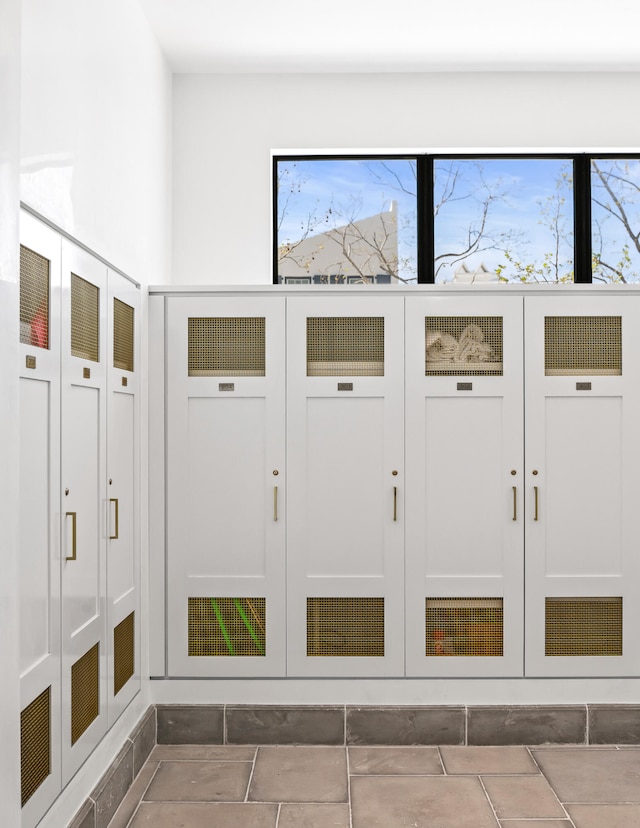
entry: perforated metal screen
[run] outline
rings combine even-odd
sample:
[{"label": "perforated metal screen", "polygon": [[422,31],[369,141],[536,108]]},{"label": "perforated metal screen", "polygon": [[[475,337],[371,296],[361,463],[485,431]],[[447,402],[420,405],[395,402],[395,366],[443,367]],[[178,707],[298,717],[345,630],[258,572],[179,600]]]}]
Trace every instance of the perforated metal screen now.
[{"label": "perforated metal screen", "polygon": [[124,619],[113,629],[114,665],[114,695],[117,695],[134,673],[135,665],[135,613],[132,613]]},{"label": "perforated metal screen", "polygon": [[559,375],[620,375],[622,371],[622,324],[620,316],[545,316],[545,374],[550,376]]},{"label": "perforated metal screen", "polygon": [[134,308],[114,297],[113,314],[113,364],[115,368],[128,371],[134,371],[134,323],[135,315]]},{"label": "perforated metal screen", "polygon": [[451,598],[426,598],[426,656],[457,656],[474,657],[503,655],[503,598]]},{"label": "perforated metal screen", "polygon": [[308,317],[307,322],[307,376],[384,376],[384,317]]},{"label": "perforated metal screen", "polygon": [[461,376],[465,375],[498,376],[503,374],[503,317],[471,316],[460,317],[454,316],[447,317],[425,317],[425,376]]},{"label": "perforated metal screen", "polygon": [[384,656],[384,598],[363,598],[307,597],[307,655],[323,657],[345,657]]},{"label": "perforated metal screen", "polygon": [[99,643],[95,644],[90,650],[71,666],[71,742],[72,746],[77,741],[99,715]]},{"label": "perforated metal screen", "polygon": [[20,342],[36,347],[49,348],[49,305],[50,283],[50,264],[49,260],[21,244],[20,249]]},{"label": "perforated metal screen", "polygon": [[49,775],[51,771],[51,690],[49,686],[21,712],[21,802],[23,807]]},{"label": "perforated metal screen", "polygon": [[623,647],[623,633],[622,618],[623,604],[622,597],[556,597],[545,599],[545,656],[621,656]]},{"label": "perforated metal screen", "polygon": [[265,598],[193,597],[188,599],[188,656],[266,656],[266,603]]},{"label": "perforated metal screen", "polygon": [[76,275],[71,273],[71,352],[72,356],[97,362],[99,361],[99,299],[100,291],[98,287]]},{"label": "perforated metal screen", "polygon": [[190,317],[188,321],[188,375],[193,377],[202,376],[265,376],[265,317]]}]

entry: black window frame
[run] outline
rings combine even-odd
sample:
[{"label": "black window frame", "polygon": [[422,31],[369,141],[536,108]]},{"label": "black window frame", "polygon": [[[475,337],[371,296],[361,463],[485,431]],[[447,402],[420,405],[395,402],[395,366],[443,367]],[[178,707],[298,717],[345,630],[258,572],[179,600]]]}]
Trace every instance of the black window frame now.
[{"label": "black window frame", "polygon": [[278,195],[277,184],[278,162],[326,160],[332,161],[351,160],[416,160],[417,186],[416,208],[417,212],[417,284],[435,284],[435,246],[433,204],[434,182],[434,162],[438,160],[542,160],[546,159],[572,162],[573,185],[574,269],[574,284],[593,284],[592,264],[591,159],[601,159],[640,160],[640,153],[632,152],[609,153],[605,152],[503,153],[448,153],[374,153],[306,154],[302,153],[274,154],[272,158],[272,270],[273,284],[280,284],[278,272]]}]

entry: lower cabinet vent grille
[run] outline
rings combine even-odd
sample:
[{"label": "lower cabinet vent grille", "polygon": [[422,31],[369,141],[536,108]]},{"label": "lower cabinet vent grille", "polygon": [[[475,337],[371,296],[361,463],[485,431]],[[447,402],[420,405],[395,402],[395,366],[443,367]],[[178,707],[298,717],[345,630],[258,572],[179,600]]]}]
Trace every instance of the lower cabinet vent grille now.
[{"label": "lower cabinet vent grille", "polygon": [[51,688],[49,687],[28,705],[21,713],[21,801],[23,807],[51,772]]},{"label": "lower cabinet vent grille", "polygon": [[266,656],[266,598],[190,597],[188,601],[188,656]]},{"label": "lower cabinet vent grille", "polygon": [[503,656],[503,598],[457,598],[439,597],[426,599],[426,656],[498,657]]},{"label": "lower cabinet vent grille", "polygon": [[363,598],[307,597],[307,656],[336,657],[384,657],[384,598],[369,597]]},{"label": "lower cabinet vent grille", "polygon": [[99,643],[93,647],[74,664],[71,669],[71,745],[75,744],[82,735],[99,715]]},{"label": "lower cabinet vent grille", "polygon": [[545,656],[622,656],[622,597],[560,597],[545,599]]},{"label": "lower cabinet vent grille", "polygon": [[113,635],[114,669],[114,695],[117,695],[127,682],[134,675],[135,665],[135,613],[132,613],[125,618],[114,628]]}]

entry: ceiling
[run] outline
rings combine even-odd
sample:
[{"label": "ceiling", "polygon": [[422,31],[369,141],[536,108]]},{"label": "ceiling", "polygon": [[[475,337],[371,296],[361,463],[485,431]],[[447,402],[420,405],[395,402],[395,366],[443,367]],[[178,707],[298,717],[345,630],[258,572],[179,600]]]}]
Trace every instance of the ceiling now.
[{"label": "ceiling", "polygon": [[640,71],[640,3],[636,0],[529,0],[439,0],[310,0],[161,0],[139,0],[175,73],[275,72],[414,72],[437,71]]}]

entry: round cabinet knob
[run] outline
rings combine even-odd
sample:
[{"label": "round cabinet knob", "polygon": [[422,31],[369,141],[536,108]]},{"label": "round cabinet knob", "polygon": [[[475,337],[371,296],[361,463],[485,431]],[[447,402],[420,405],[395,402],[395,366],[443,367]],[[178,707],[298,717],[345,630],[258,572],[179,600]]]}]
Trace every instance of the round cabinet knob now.
[{"label": "round cabinet knob", "polygon": [[277,470],[273,470],[273,474],[274,476],[278,476],[279,475],[279,471],[276,469]]}]

